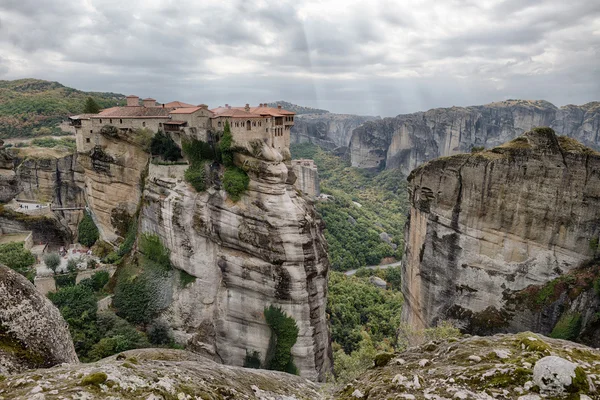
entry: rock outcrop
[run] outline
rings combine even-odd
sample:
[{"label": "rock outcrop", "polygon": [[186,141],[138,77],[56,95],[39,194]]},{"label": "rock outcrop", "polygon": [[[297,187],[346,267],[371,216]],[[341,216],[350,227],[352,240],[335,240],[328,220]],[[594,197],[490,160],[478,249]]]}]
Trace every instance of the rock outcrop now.
[{"label": "rock outcrop", "polygon": [[131,350],[91,364],[59,366],[51,369],[32,371],[16,376],[10,376],[0,380],[0,399],[23,400],[55,400],[68,398],[87,399],[143,399],[147,400],[170,399],[238,399],[261,400],[318,400],[323,398],[316,385],[302,378],[278,372],[249,369],[220,365],[201,356],[185,351],[161,349]]},{"label": "rock outcrop", "polygon": [[297,179],[294,183],[294,186],[303,193],[314,198],[320,195],[320,184],[318,172],[318,169],[314,161],[309,159],[291,160],[291,170]]},{"label": "rock outcrop", "polygon": [[397,399],[466,399],[480,400],[503,399],[539,400],[543,398],[562,399],[586,399],[597,398],[600,387],[600,351],[567,341],[551,339],[527,331],[516,335],[498,335],[490,337],[465,337],[444,341],[434,341],[410,348],[404,352],[396,354],[383,366],[373,368],[335,394],[332,398],[353,400],[366,399],[372,400]]},{"label": "rock outcrop", "polygon": [[410,219],[406,226],[402,289],[404,296],[403,321],[417,327],[430,327],[442,320],[452,320],[466,331],[485,333],[497,331],[536,330],[540,328],[540,318],[522,318],[515,310],[513,295],[533,285],[542,285],[571,271],[595,255],[600,229],[600,154],[567,137],[557,137],[550,128],[538,128],[491,150],[436,159],[414,170],[409,177]]},{"label": "rock outcrop", "polygon": [[263,361],[268,351],[271,331],[264,318],[264,309],[271,305],[278,306],[296,321],[300,335],[291,353],[302,377],[321,381],[331,369],[331,352],[326,312],[326,300],[328,261],[322,223],[312,204],[302,197],[288,181],[288,167],[281,161],[267,161],[247,155],[236,154],[236,163],[246,169],[250,177],[249,191],[236,203],[230,200],[224,191],[213,187],[200,194],[180,179],[163,178],[159,170],[167,167],[151,165],[141,217],[141,231],[157,233],[170,250],[173,265],[196,278],[193,283],[183,288],[175,281],[172,290],[172,302],[162,316],[174,330],[177,338],[191,349],[230,365],[243,365],[247,354],[257,351]]},{"label": "rock outcrop", "polygon": [[474,147],[492,148],[512,139],[537,126],[551,126],[558,134],[569,136],[592,148],[600,148],[600,102],[594,102],[579,106],[570,105],[559,108],[546,101],[509,100],[481,106],[441,108],[374,121],[367,122],[354,130],[349,144],[353,166],[372,169],[399,168],[406,175],[419,165],[434,158],[468,152]]},{"label": "rock outcrop", "polygon": [[[37,291],[33,285],[25,278],[7,267],[0,265],[0,375],[11,374],[21,372],[27,369],[46,368],[62,363],[74,363],[78,362],[67,324],[56,307],[47,299]],[[0,390],[0,399],[4,395]]]},{"label": "rock outcrop", "polygon": [[291,130],[291,143],[313,143],[327,149],[332,150],[339,148],[348,148],[353,130],[365,122],[378,119],[378,117],[366,116],[362,116],[346,114],[322,113],[320,114],[301,114],[296,116],[294,125]]}]

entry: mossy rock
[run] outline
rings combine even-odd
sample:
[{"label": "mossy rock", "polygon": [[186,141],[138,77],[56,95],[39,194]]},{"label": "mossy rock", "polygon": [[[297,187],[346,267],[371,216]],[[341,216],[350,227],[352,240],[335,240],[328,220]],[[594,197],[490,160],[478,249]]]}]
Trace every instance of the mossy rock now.
[{"label": "mossy rock", "polygon": [[106,382],[108,378],[107,374],[103,372],[96,372],[98,373],[93,373],[86,376],[82,378],[81,383],[82,386],[91,385],[98,386]]},{"label": "mossy rock", "polygon": [[394,354],[385,352],[386,353],[380,353],[375,356],[374,363],[376,367],[382,367],[388,364],[390,360],[394,357]]}]

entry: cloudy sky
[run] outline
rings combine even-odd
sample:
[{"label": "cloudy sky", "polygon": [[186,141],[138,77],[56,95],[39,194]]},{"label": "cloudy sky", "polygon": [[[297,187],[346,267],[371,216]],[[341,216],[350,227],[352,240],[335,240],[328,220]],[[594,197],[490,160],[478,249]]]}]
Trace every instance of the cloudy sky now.
[{"label": "cloudy sky", "polygon": [[0,0],[0,80],[27,77],[55,80],[74,88],[154,97],[162,102],[177,100],[211,105],[257,103],[281,99],[338,112],[387,116],[445,106],[480,104],[510,98],[545,99],[559,105],[600,100],[600,0],[350,0],[336,1],[285,0]]}]

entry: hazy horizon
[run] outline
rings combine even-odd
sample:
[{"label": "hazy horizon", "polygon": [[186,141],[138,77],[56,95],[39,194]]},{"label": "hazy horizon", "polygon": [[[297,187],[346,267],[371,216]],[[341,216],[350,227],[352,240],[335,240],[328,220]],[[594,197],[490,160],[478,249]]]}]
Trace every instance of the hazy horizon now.
[{"label": "hazy horizon", "polygon": [[400,4],[387,0],[374,1],[366,8],[362,2],[269,1],[249,2],[238,1],[204,4],[186,1],[176,1],[52,0],[40,4],[33,0],[5,0],[0,5],[0,79],[9,80],[29,77],[57,81],[67,86],[86,91],[105,91],[151,97],[163,102],[174,100],[211,105],[257,103],[280,100],[341,113],[388,116],[440,107],[479,105],[508,99],[546,100],[558,106],[600,101],[600,3],[591,1],[528,0],[484,1],[456,0],[445,2],[411,0]]}]

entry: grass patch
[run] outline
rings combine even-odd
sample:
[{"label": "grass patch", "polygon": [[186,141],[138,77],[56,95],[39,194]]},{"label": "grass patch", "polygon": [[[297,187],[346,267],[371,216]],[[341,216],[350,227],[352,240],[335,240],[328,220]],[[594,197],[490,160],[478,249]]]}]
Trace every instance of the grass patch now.
[{"label": "grass patch", "polygon": [[86,376],[81,379],[80,385],[85,386],[91,385],[96,386],[98,386],[106,382],[108,378],[107,374],[103,372],[96,372],[98,373],[93,373]]}]

